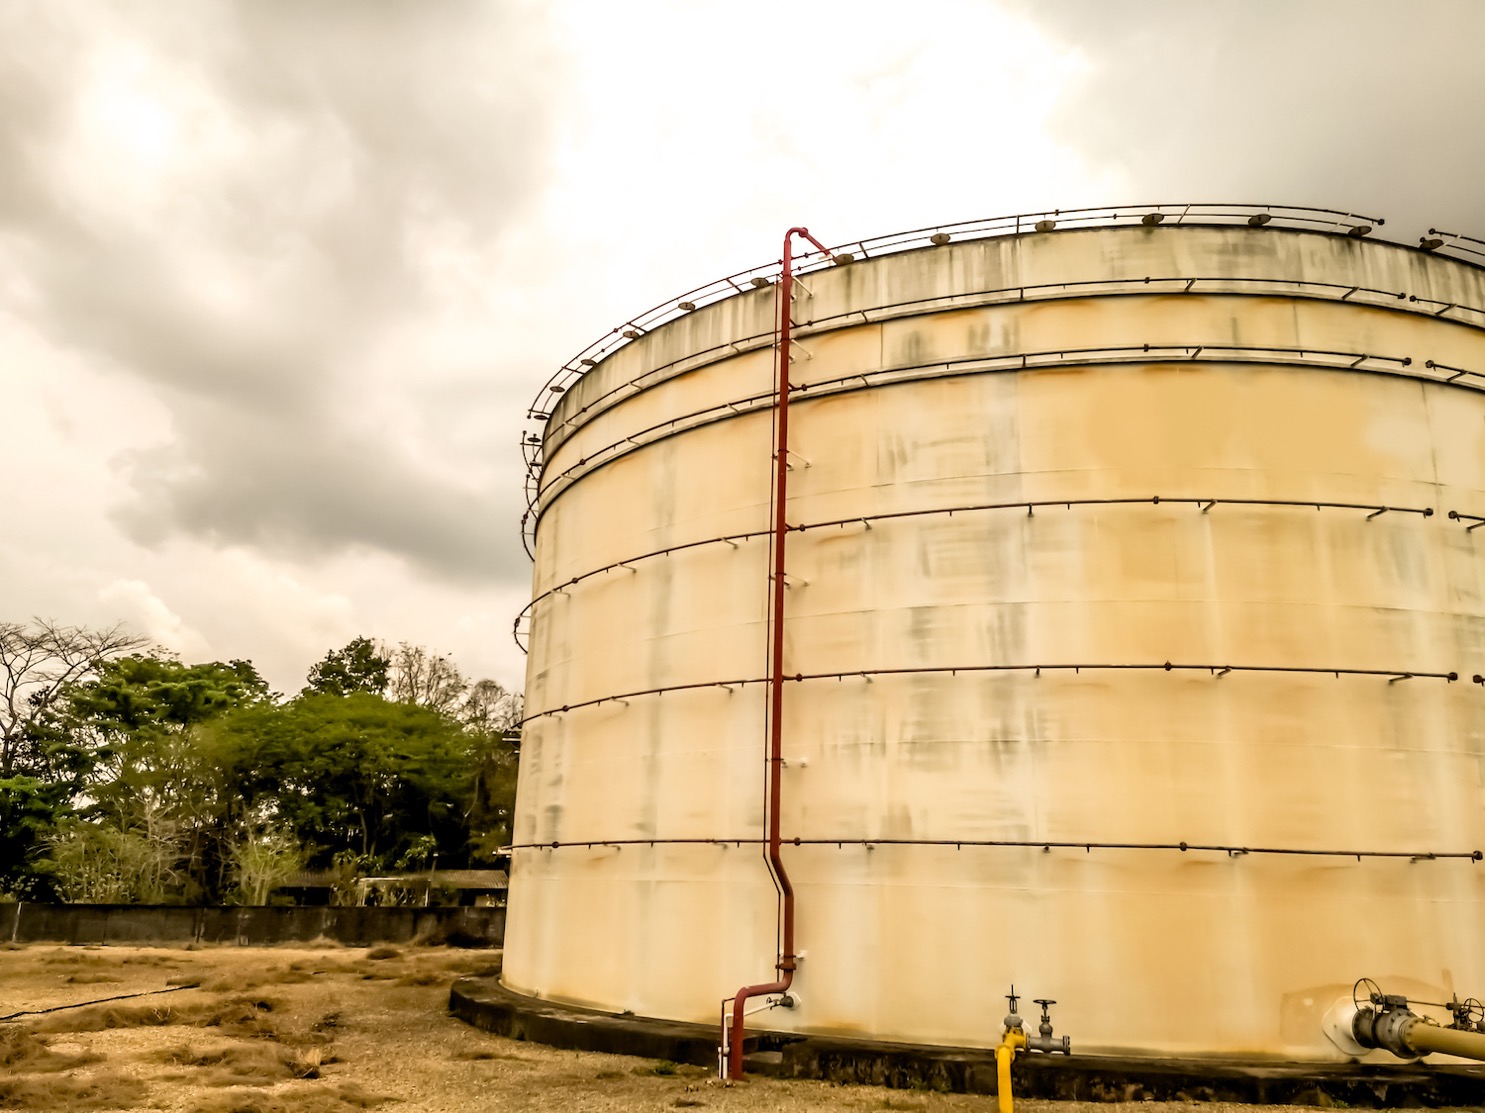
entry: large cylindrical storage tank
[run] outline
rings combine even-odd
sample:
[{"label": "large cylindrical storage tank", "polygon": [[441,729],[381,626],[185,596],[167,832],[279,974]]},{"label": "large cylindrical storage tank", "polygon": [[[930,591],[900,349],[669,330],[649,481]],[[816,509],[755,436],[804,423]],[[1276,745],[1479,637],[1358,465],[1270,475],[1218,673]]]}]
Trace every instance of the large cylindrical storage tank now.
[{"label": "large cylindrical storage tank", "polygon": [[[931,1044],[993,1046],[1008,987],[1057,1000],[1057,1027],[1087,1053],[1340,1058],[1321,1017],[1360,977],[1435,1002],[1485,989],[1485,688],[1485,530],[1485,332],[1485,268],[1313,222],[1171,219],[1010,228],[859,246],[853,264],[807,268],[794,292],[783,722],[782,853],[797,892],[798,1005],[756,1019],[765,1028]],[[604,1010],[715,1024],[721,999],[774,975],[779,902],[762,852],[776,282],[738,291],[644,328],[562,381],[540,435],[527,698],[503,981],[515,992]]]}]

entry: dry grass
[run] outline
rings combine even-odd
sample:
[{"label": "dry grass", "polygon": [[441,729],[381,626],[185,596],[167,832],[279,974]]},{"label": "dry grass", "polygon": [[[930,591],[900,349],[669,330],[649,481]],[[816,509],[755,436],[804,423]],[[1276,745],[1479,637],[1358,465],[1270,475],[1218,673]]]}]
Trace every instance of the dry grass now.
[{"label": "dry grass", "polygon": [[[535,1061],[533,1056],[519,1054],[496,1046],[465,1048],[456,1051],[451,1055],[451,1059],[474,1062],[499,1060],[510,1062],[531,1062]],[[620,1072],[612,1072],[612,1077],[620,1077]]]},{"label": "dry grass", "polygon": [[47,1042],[30,1032],[21,1029],[0,1028],[0,1066],[8,1073],[51,1073],[69,1070],[100,1060],[101,1056],[85,1053],[60,1053],[53,1050]]},{"label": "dry grass", "polygon": [[[77,946],[79,947],[50,948],[37,960],[45,965],[82,966],[105,967],[111,969],[121,966],[157,966],[178,964],[179,960],[173,957],[173,952],[144,949],[107,948],[100,946]],[[6,950],[27,950],[26,946],[21,943],[6,946]]]},{"label": "dry grass", "polygon": [[252,1093],[212,1097],[190,1106],[191,1113],[343,1113],[347,1111],[369,1109],[395,1099],[382,1095],[371,1093],[354,1083],[345,1083],[329,1091],[288,1094],[272,1094]]},{"label": "dry grass", "polygon": [[445,983],[446,978],[442,973],[436,970],[421,970],[402,975],[394,980],[396,985],[403,986],[426,986]]},{"label": "dry grass", "polygon": [[116,984],[121,983],[123,979],[111,974],[99,972],[81,972],[68,975],[63,979],[66,984],[100,984],[111,983]]},{"label": "dry grass", "polygon": [[178,1012],[169,1005],[98,1005],[90,1008],[54,1014],[37,1020],[33,1025],[33,1031],[50,1033],[69,1032],[74,1033],[104,1031],[109,1029],[163,1026],[178,1022]]},{"label": "dry grass", "polygon": [[[171,1113],[332,1113],[371,1108],[399,1097],[359,1079],[347,1078],[338,1043],[362,1037],[339,1003],[358,994],[383,998],[395,1008],[406,1008],[413,993],[418,1024],[444,1020],[447,987],[454,977],[489,962],[455,953],[422,949],[411,954],[397,949],[302,951],[217,949],[189,952],[37,947],[0,953],[0,981],[17,1008],[50,1008],[76,1001],[83,1006],[22,1018],[19,1024],[0,1026],[0,1109],[95,1110],[137,1107],[142,1102]],[[87,988],[97,985],[141,994],[181,985],[181,992],[139,1000],[87,1002],[110,993]],[[386,1061],[402,1065],[416,1060],[401,1051]],[[374,1048],[362,1060],[379,1066],[383,1056]],[[362,999],[354,1011],[366,1016],[370,1002]]]},{"label": "dry grass", "polygon": [[[156,998],[101,1004],[0,1024],[0,1110],[94,1111],[148,1108],[159,1113],[349,1113],[393,1102],[387,1113],[454,1113],[487,1108],[509,1113],[629,1113],[693,1108],[724,1113],[865,1113],[882,1109],[927,1113],[995,1113],[995,1098],[764,1079],[724,1088],[705,1069],[659,1061],[565,1051],[497,1038],[460,1023],[447,1014],[448,984],[459,975],[489,970],[487,953],[418,947],[373,949],[382,954],[344,948],[157,950],[0,946],[0,987],[10,1012],[86,1001],[113,993],[164,989],[168,980],[199,986]],[[1233,1113],[1258,1107],[1150,1103],[1101,1105],[1017,1100],[1017,1113]],[[121,985],[63,980],[71,972],[119,977]]]},{"label": "dry grass", "polygon": [[251,1038],[277,1038],[277,1028],[269,1016],[281,1002],[261,997],[236,997],[223,1000],[184,1004],[100,1005],[57,1013],[38,1019],[32,1026],[32,1031],[48,1033],[80,1033],[119,1029],[188,1025],[220,1029],[224,1033]]},{"label": "dry grass", "polygon": [[191,1044],[182,1044],[153,1053],[153,1059],[171,1066],[201,1069],[187,1080],[185,1075],[171,1076],[209,1086],[264,1086],[293,1079],[312,1079],[320,1077],[321,1067],[337,1061],[335,1056],[326,1054],[321,1048],[312,1046],[293,1048],[260,1043],[245,1044],[226,1044],[200,1049]]},{"label": "dry grass", "polygon": [[137,1079],[110,1071],[93,1073],[82,1077],[66,1075],[17,1075],[0,1077],[0,1109],[37,1110],[80,1110],[127,1109],[137,1104],[147,1094],[146,1086]]}]

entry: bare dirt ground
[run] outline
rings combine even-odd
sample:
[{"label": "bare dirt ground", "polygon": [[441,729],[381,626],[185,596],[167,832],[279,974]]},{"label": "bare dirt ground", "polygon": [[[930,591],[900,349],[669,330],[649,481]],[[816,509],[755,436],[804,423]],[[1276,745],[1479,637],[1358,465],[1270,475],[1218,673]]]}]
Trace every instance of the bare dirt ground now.
[{"label": "bare dirt ground", "polygon": [[[0,1021],[0,1110],[159,1110],[168,1113],[339,1113],[376,1108],[392,1113],[492,1110],[571,1110],[577,1113],[615,1113],[692,1108],[744,1113],[773,1110],[827,1113],[873,1110],[994,1113],[995,1098],[758,1079],[725,1088],[702,1069],[617,1056],[562,1051],[487,1035],[447,1015],[450,981],[491,966],[492,953],[430,948],[106,948],[14,945],[0,950],[0,1017],[141,992],[150,995]],[[1184,1104],[1090,1105],[1027,1100],[1016,1104],[1021,1113],[1116,1113],[1137,1108],[1143,1113],[1227,1113],[1264,1107]]]}]

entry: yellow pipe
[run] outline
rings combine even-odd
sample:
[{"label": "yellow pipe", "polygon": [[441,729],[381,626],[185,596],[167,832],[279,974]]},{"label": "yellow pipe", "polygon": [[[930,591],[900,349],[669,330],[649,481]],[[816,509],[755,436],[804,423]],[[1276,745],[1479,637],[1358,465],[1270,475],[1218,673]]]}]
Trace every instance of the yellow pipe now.
[{"label": "yellow pipe", "polygon": [[1002,1042],[996,1049],[997,1073],[998,1077],[997,1090],[999,1113],[1013,1113],[1013,1103],[1011,1083],[1011,1064],[1018,1050],[1025,1048],[1027,1040],[1024,1031],[1018,1028],[1006,1029]]},{"label": "yellow pipe", "polygon": [[1412,1049],[1422,1054],[1436,1052],[1478,1060],[1485,1060],[1485,1034],[1443,1027],[1419,1020],[1407,1026],[1403,1031],[1402,1038]]}]

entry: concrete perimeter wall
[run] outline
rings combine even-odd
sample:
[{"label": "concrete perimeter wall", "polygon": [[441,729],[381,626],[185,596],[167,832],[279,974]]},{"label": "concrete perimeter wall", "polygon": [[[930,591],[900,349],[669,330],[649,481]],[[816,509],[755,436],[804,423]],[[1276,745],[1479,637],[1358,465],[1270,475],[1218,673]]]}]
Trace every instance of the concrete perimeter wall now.
[{"label": "concrete perimeter wall", "polygon": [[503,943],[505,919],[504,907],[210,907],[119,905],[52,905],[17,903],[0,905],[0,941],[84,944],[132,944],[227,943],[259,945],[326,940],[352,946],[420,941],[497,946]]}]

